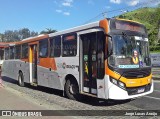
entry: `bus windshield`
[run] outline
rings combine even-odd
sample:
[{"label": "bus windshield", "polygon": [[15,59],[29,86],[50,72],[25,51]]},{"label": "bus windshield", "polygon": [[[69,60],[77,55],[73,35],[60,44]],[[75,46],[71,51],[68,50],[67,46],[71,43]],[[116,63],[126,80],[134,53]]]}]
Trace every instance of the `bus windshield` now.
[{"label": "bus windshield", "polygon": [[150,56],[149,55],[149,51],[148,38],[144,38],[137,36],[130,36],[118,35],[114,35],[112,36],[113,42],[113,52],[111,56],[109,58],[109,65],[116,68],[134,68],[149,67],[151,64]]}]

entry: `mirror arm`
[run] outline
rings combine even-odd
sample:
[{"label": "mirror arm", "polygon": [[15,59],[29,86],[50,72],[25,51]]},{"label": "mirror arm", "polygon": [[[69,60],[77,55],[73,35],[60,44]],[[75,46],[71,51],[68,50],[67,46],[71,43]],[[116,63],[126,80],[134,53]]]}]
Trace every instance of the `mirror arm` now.
[{"label": "mirror arm", "polygon": [[105,34],[105,36],[112,38],[112,36],[108,34]]}]

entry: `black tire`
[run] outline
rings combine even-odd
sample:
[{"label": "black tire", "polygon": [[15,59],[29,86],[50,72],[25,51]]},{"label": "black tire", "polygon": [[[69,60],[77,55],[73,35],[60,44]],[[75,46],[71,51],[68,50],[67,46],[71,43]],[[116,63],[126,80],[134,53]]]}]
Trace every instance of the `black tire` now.
[{"label": "black tire", "polygon": [[69,98],[69,99],[76,100],[81,100],[81,97],[79,93],[79,88],[77,83],[73,80],[67,80],[64,88],[65,92],[65,96]]},{"label": "black tire", "polygon": [[24,87],[24,80],[23,73],[21,72],[19,72],[18,81],[19,86]]}]

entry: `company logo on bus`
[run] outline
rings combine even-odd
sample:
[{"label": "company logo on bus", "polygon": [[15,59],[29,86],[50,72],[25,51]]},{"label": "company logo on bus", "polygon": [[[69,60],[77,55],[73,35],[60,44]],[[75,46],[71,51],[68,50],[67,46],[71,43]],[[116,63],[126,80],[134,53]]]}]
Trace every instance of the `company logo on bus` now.
[{"label": "company logo on bus", "polygon": [[63,63],[62,66],[63,69],[67,68],[66,67],[66,63]]},{"label": "company logo on bus", "polygon": [[65,68],[71,69],[75,69],[79,67],[78,65],[68,65],[64,62],[65,63],[58,63],[57,66],[59,68],[67,69]]}]

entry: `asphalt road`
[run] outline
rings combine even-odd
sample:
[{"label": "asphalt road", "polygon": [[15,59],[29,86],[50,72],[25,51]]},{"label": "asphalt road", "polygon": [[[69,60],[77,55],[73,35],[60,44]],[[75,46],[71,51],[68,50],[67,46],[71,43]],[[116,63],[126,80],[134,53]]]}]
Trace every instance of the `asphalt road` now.
[{"label": "asphalt road", "polygon": [[156,79],[160,79],[160,67],[152,67],[152,74],[155,80]]},{"label": "asphalt road", "polygon": [[[31,98],[37,101],[39,103],[38,104],[42,104],[41,106],[36,106],[41,109],[41,107],[42,105],[46,107],[45,108],[53,110],[53,107],[58,110],[58,106],[59,106],[67,110],[69,109],[74,110],[119,110],[144,110],[160,110],[160,78],[159,76],[160,68],[155,68],[153,74],[156,74],[157,78],[154,78],[157,80],[154,80],[154,91],[152,94],[148,95],[129,101],[113,102],[101,101],[100,102],[95,99],[87,98],[88,100],[80,102],[69,100],[63,97],[60,92],[55,91],[48,88],[38,87],[40,88],[31,87],[33,86],[20,87],[17,85],[17,81],[8,79],[4,79],[4,81],[3,83],[8,87],[20,93],[19,96],[23,96],[23,98],[27,98],[23,95],[27,95],[29,98],[30,99]],[[11,96],[10,96],[14,101],[19,101],[15,99],[18,99],[18,97],[14,98]],[[0,99],[3,95],[4,94],[0,92]],[[28,105],[32,102],[27,102],[27,106],[30,106]],[[145,119],[153,119],[149,117],[146,118],[145,116]],[[7,109],[6,105],[4,104],[5,109]],[[1,102],[0,107],[2,107],[3,103],[2,104]],[[13,108],[7,108],[10,109],[15,109]],[[131,119],[132,119],[132,117],[128,117]],[[5,99],[1,99],[0,100],[4,100]],[[15,103],[11,103],[9,104],[13,104]],[[37,105],[36,104],[32,104],[35,105]],[[51,106],[50,107],[50,108],[47,107]],[[115,117],[112,118],[115,119]],[[134,119],[136,118],[134,117],[133,117]],[[7,99],[9,98],[4,98]],[[34,102],[36,101],[31,101]],[[120,119],[122,118],[121,116]]]},{"label": "asphalt road", "polygon": [[154,82],[154,89],[153,93],[142,97],[136,99],[129,102],[128,104],[133,106],[147,110],[160,110],[160,67],[154,67],[153,66],[152,71]]},{"label": "asphalt road", "polygon": [[149,110],[160,110],[160,81],[156,81],[158,80],[154,81],[154,92],[151,94],[138,98],[129,102],[128,105],[131,105],[142,109]]}]

